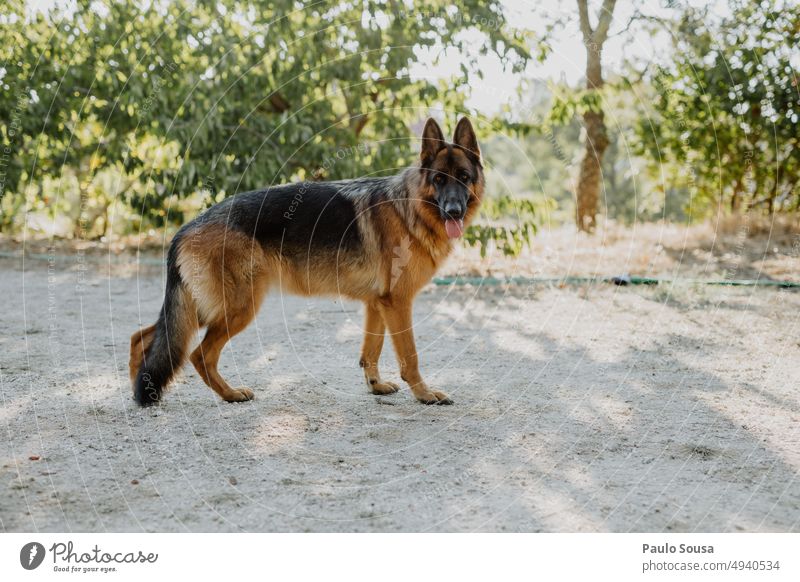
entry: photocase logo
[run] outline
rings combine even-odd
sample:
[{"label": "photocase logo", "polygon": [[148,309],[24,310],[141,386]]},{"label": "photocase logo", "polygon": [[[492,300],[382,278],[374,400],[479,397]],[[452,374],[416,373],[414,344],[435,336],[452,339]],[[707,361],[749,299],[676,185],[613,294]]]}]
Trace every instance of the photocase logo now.
[{"label": "photocase logo", "polygon": [[33,570],[40,566],[45,557],[45,549],[43,545],[37,542],[30,542],[23,546],[20,552],[20,562],[23,568],[27,570]]}]

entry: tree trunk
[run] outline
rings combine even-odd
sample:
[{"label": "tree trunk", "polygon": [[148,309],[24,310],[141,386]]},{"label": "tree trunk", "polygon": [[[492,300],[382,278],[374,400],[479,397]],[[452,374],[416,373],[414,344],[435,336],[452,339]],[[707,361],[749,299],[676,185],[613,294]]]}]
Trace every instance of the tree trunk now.
[{"label": "tree trunk", "polygon": [[733,186],[733,190],[730,203],[730,209],[732,213],[736,213],[739,211],[740,203],[740,191],[742,182],[741,178],[737,178]]},{"label": "tree trunk", "polygon": [[593,231],[596,225],[602,179],[602,162],[603,156],[609,144],[602,112],[587,111],[583,117],[586,134],[585,151],[580,167],[580,171],[576,194],[576,221],[579,229],[588,232]]},{"label": "tree trunk", "polygon": [[[602,179],[602,160],[609,143],[602,110],[596,111],[591,110],[584,113],[583,118],[585,133],[585,151],[580,166],[580,171],[576,193],[576,221],[579,229],[588,232],[593,231],[596,225]],[[587,66],[586,70],[587,82],[587,90],[599,90],[603,84],[601,61],[601,45],[587,43]]]},{"label": "tree trunk", "polygon": [[[581,231],[591,232],[595,229],[602,181],[602,159],[609,144],[609,140],[604,121],[604,114],[602,109],[586,111],[583,116],[585,132],[585,152],[581,162],[576,194],[576,224]],[[589,91],[597,91],[603,87],[602,65],[602,49],[608,33],[616,0],[604,0],[598,19],[598,25],[593,29],[589,22],[588,0],[578,0],[580,26],[587,54],[586,75],[586,86]]]}]

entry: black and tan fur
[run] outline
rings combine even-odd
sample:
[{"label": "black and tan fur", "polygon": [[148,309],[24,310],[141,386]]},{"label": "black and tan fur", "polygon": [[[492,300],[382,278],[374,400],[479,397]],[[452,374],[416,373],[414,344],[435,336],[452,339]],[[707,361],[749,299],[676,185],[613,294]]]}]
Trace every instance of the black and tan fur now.
[{"label": "black and tan fur", "polygon": [[[420,163],[394,176],[334,182],[304,182],[240,194],[221,202],[181,228],[171,243],[168,255],[165,299],[157,322],[132,334],[131,342],[130,375],[137,403],[145,406],[156,402],[187,356],[205,382],[225,401],[245,401],[254,398],[251,389],[230,387],[217,370],[220,354],[229,339],[243,330],[255,317],[267,291],[276,287],[302,295],[335,295],[363,301],[366,308],[365,332],[360,361],[369,388],[375,395],[397,392],[398,386],[381,378],[377,367],[387,329],[399,360],[401,376],[418,400],[425,403],[451,404],[447,395],[428,386],[420,374],[412,327],[412,303],[419,290],[429,282],[454,245],[444,229],[445,218],[461,216],[466,224],[475,216],[483,193],[484,179],[479,149],[471,123],[463,117],[456,128],[453,143],[447,143],[436,121],[428,120],[423,135]],[[407,260],[399,273],[395,262],[398,248],[407,249]],[[198,330],[206,328],[204,339],[190,354],[189,347]]]}]

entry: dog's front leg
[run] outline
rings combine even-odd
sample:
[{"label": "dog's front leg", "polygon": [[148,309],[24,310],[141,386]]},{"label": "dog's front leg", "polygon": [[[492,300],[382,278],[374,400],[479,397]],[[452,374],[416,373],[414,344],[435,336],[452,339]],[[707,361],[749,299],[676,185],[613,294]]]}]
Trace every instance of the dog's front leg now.
[{"label": "dog's front leg", "polygon": [[398,392],[399,387],[394,383],[381,381],[378,364],[383,345],[385,333],[385,323],[377,305],[366,301],[365,326],[364,339],[361,351],[360,365],[364,370],[366,380],[369,388],[373,394],[382,395]]},{"label": "dog's front leg", "polygon": [[391,336],[398,360],[402,379],[408,383],[415,397],[421,402],[428,404],[452,404],[452,400],[445,393],[429,389],[419,373],[418,357],[413,334],[412,313],[412,306],[410,301],[387,300],[381,303],[381,313]]}]

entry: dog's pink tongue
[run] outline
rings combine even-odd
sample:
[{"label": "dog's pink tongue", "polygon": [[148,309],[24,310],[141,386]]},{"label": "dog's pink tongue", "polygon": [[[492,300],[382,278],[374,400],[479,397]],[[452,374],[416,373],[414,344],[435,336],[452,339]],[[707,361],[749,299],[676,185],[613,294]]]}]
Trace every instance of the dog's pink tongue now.
[{"label": "dog's pink tongue", "polygon": [[445,226],[448,237],[452,239],[461,237],[463,235],[464,225],[463,220],[449,219],[445,221]]}]

